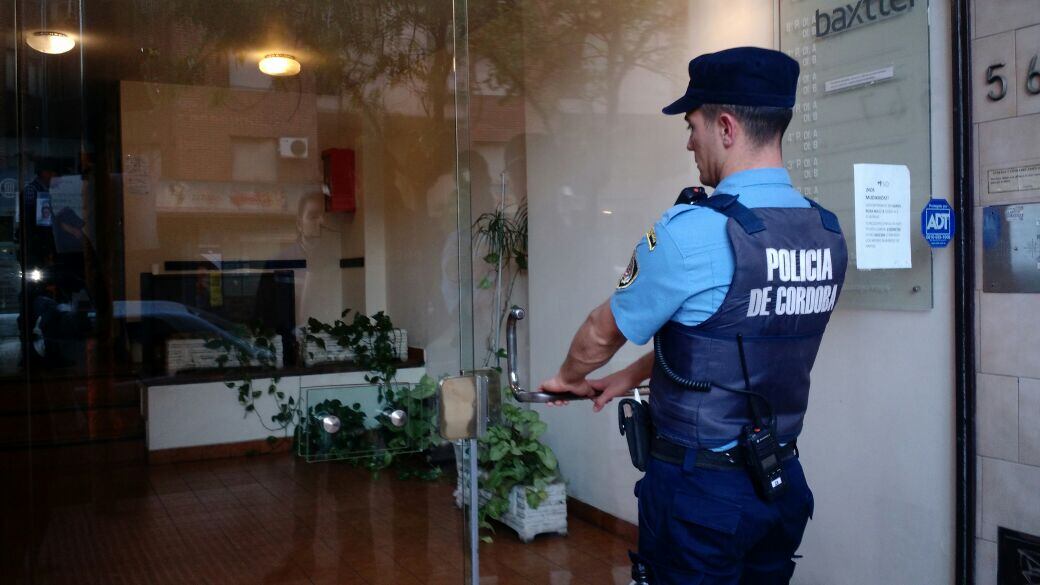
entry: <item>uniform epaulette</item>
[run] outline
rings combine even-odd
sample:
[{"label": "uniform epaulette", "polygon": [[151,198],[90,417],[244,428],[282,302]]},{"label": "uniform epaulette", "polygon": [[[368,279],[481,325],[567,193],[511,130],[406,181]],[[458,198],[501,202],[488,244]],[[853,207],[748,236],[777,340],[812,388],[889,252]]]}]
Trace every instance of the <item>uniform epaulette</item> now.
[{"label": "uniform epaulette", "polygon": [[684,204],[677,204],[665,211],[661,218],[660,222],[662,225],[666,225],[674,218],[682,214],[692,212],[702,208],[698,205]]}]

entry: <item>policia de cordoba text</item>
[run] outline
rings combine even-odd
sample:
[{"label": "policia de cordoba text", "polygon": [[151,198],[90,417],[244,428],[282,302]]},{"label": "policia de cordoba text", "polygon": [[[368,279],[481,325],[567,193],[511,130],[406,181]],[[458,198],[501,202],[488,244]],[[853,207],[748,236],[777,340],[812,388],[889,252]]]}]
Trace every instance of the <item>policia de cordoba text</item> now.
[{"label": "policia de cordoba text", "polygon": [[[788,315],[805,315],[831,311],[837,299],[838,291],[838,284],[812,286],[781,286],[776,288],[774,296],[774,286],[757,288],[750,291],[747,316]],[[776,278],[781,282],[822,282],[834,280],[830,248],[794,250],[767,248],[766,252],[767,280],[772,283]]]}]

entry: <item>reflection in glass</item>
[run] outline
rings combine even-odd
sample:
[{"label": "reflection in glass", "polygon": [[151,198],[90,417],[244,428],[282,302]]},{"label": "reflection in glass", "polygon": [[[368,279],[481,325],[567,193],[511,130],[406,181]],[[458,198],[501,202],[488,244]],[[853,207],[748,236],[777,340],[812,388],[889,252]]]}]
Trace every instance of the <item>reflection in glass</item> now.
[{"label": "reflection in glass", "polygon": [[[271,451],[265,428],[279,412],[272,401],[302,398],[304,388],[335,387],[341,392],[303,405],[305,416],[364,403],[369,439],[362,445],[299,441],[324,459],[429,449],[432,414],[422,373],[435,377],[460,370],[459,245],[451,2],[398,0],[339,3],[235,0],[217,2],[128,0],[95,3],[22,0],[0,5],[7,57],[0,61],[4,139],[0,156],[0,363],[12,422],[0,445],[26,460],[11,488],[23,510],[5,508],[5,526],[17,526],[0,574],[34,581],[64,580],[66,567],[87,579],[114,580],[112,567],[148,566],[161,572],[184,542],[225,558],[250,583],[280,576],[312,578],[300,567],[317,558],[331,574],[347,581],[355,573],[350,564],[305,550],[280,549],[238,564],[230,540],[208,541],[178,521],[191,513],[166,514],[161,466],[142,463]],[[329,467],[327,489],[315,498],[316,472],[294,471],[295,452],[273,463],[240,462],[223,469],[253,466],[249,487],[275,493],[282,528],[320,549],[363,547],[388,527],[366,488],[372,477]],[[336,323],[347,310],[372,316],[382,310],[402,332],[397,385],[367,385],[356,356],[314,363],[304,358],[307,325]],[[148,522],[132,522],[139,547],[126,547],[111,531],[109,510],[143,503],[181,541],[163,546]],[[349,520],[369,531],[325,545],[319,513],[349,505],[359,514]],[[425,499],[399,502],[415,526],[439,512],[441,523],[431,542],[454,542],[450,497],[427,515]],[[90,523],[97,552],[81,555],[91,566],[77,566],[60,542],[75,542],[76,517]],[[208,533],[250,523],[252,508],[228,506],[231,523],[213,519]],[[308,486],[291,493],[277,491],[281,480]],[[118,579],[148,581],[130,569]],[[230,490],[222,481],[194,489]],[[247,378],[251,383],[244,402],[238,390]],[[459,552],[456,545],[438,551],[445,558]],[[202,580],[227,582],[216,570]],[[335,436],[358,438],[342,426]]]}]

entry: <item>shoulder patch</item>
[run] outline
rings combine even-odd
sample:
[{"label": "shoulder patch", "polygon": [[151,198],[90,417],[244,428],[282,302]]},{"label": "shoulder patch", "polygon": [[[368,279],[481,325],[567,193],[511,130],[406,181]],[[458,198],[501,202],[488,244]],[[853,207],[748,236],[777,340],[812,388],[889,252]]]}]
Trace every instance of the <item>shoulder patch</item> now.
[{"label": "shoulder patch", "polygon": [[629,263],[625,271],[618,282],[617,289],[622,289],[626,288],[632,284],[638,275],[638,265],[636,253],[634,250]]},{"label": "shoulder patch", "polygon": [[657,244],[657,238],[655,229],[652,225],[650,229],[646,234],[646,238],[649,251],[653,251]]}]

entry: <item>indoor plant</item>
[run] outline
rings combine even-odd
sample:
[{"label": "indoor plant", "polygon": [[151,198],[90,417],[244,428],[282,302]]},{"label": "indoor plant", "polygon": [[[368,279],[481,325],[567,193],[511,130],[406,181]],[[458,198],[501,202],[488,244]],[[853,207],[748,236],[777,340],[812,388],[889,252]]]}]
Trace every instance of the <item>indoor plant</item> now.
[{"label": "indoor plant", "polygon": [[[480,527],[493,530],[490,519],[497,520],[516,530],[521,540],[528,543],[536,534],[548,532],[567,534],[565,485],[559,475],[557,459],[551,448],[539,440],[546,429],[537,412],[514,404],[504,403],[502,407],[502,423],[490,426],[485,436],[480,439],[479,457],[480,513]],[[455,494],[457,505],[462,505],[462,485],[467,478],[459,463],[459,486]],[[484,536],[485,541],[491,541],[490,536]]]}]

